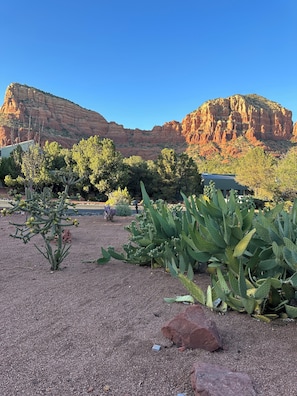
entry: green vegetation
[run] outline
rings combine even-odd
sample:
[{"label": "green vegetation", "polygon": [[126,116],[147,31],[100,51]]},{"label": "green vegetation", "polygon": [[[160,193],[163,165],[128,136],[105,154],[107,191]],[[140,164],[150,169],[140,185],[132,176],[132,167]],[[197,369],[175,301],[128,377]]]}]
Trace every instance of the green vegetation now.
[{"label": "green vegetation", "polygon": [[276,159],[270,154],[266,154],[263,149],[257,147],[249,150],[246,155],[240,158],[237,163],[236,176],[236,181],[243,185],[247,185],[254,192],[256,197],[267,199],[273,199],[277,187],[276,184],[275,177]]},{"label": "green vegetation", "polygon": [[143,160],[140,156],[131,156],[122,160],[126,168],[128,175],[127,185],[126,186],[131,196],[136,199],[140,200],[141,194],[140,185],[140,181],[143,181],[146,186],[148,186],[148,192],[152,197],[156,194],[161,182],[159,176],[156,171],[153,161],[147,161]]},{"label": "green vegetation", "polygon": [[281,110],[282,106],[278,103],[270,100],[259,95],[253,94],[250,94],[246,95],[239,95],[241,96],[245,99],[247,103],[253,106],[257,109],[276,110]]},{"label": "green vegetation", "polygon": [[182,198],[180,192],[182,191],[188,195],[195,194],[202,192],[201,185],[201,178],[197,166],[192,158],[191,158],[186,154],[177,155],[173,149],[163,149],[154,164],[155,170],[158,175],[158,179],[160,180],[157,197],[169,201],[180,201]]},{"label": "green vegetation", "polygon": [[63,233],[66,227],[73,225],[78,225],[77,220],[72,220],[68,217],[67,213],[69,206],[75,207],[68,200],[68,196],[69,186],[77,182],[70,174],[70,177],[64,176],[62,180],[65,186],[64,192],[60,193],[58,199],[54,200],[52,194],[51,189],[45,188],[39,193],[29,188],[26,189],[26,198],[22,200],[22,196],[18,194],[14,197],[14,201],[10,202],[11,208],[2,210],[3,215],[16,213],[20,211],[25,212],[26,216],[25,222],[17,223],[11,223],[16,227],[15,232],[12,236],[15,238],[21,239],[24,243],[28,243],[35,235],[40,235],[43,239],[45,245],[41,247],[34,245],[37,249],[46,259],[50,264],[52,271],[58,270],[60,265],[68,254],[71,245],[67,245],[67,239],[63,238]]},{"label": "green vegetation", "polygon": [[114,144],[111,139],[102,139],[98,136],[93,136],[86,140],[82,139],[78,144],[74,145],[70,152],[67,161],[68,166],[81,177],[84,178],[82,189],[86,192],[92,190],[98,191],[101,196],[115,190],[119,187],[124,188],[126,184],[126,173],[121,154],[116,151]]},{"label": "green vegetation", "polygon": [[70,149],[64,149],[57,142],[47,143],[42,148],[38,145],[32,146],[24,153],[19,145],[9,158],[0,158],[0,182],[16,191],[21,192],[32,182],[40,192],[45,186],[52,187],[54,193],[61,192],[64,188],[56,177],[56,170],[70,171],[81,178],[81,182],[74,186],[72,193],[81,195],[83,199],[102,201],[106,201],[110,193],[119,189],[127,189],[130,196],[140,201],[141,197],[140,182],[142,181],[147,187],[147,193],[154,200],[162,199],[168,202],[177,202],[182,200],[180,190],[187,196],[202,193],[201,172],[224,174],[235,174],[237,182],[247,187],[259,199],[278,201],[294,201],[297,191],[296,174],[297,152],[294,146],[287,151],[281,158],[277,158],[260,147],[245,147],[245,154],[239,158],[227,157],[223,158],[217,153],[209,160],[203,157],[192,157],[184,153],[179,155],[172,149],[163,149],[156,160],[144,160],[138,156],[125,158],[116,150],[112,141],[108,139],[101,139],[98,135],[85,140],[81,141]]},{"label": "green vegetation", "polygon": [[[31,147],[24,153],[19,147],[7,158],[2,158],[0,164],[0,179],[16,191],[26,191],[26,199],[17,193],[8,214],[21,210],[28,215],[23,223],[15,224],[16,230],[13,236],[27,243],[38,233],[44,240],[44,247],[35,246],[49,262],[53,271],[58,269],[70,250],[62,236],[64,228],[74,224],[67,216],[70,188],[73,196],[77,193],[87,199],[107,200],[107,205],[114,206],[118,215],[131,215],[130,203],[134,200],[143,200],[143,209],[127,228],[130,234],[129,241],[119,253],[112,246],[102,250],[102,256],[96,261],[103,264],[113,257],[130,263],[163,267],[182,283],[194,299],[214,310],[225,312],[229,309],[245,312],[266,321],[281,315],[297,318],[297,210],[296,149],[292,148],[279,160],[259,147],[246,149],[246,154],[230,163],[220,161],[219,155],[204,164],[218,173],[223,169],[234,169],[237,181],[252,190],[256,197],[272,201],[262,210],[256,212],[253,198],[241,199],[232,190],[227,201],[212,183],[202,192],[201,177],[195,160],[186,154],[178,154],[172,149],[163,149],[156,160],[145,161],[140,157],[123,158],[111,140],[93,136],[74,145],[72,149],[64,149],[57,143],[46,143],[43,148],[37,145]],[[193,281],[195,272],[201,271],[206,267],[210,275],[210,284],[205,292]]]},{"label": "green vegetation", "polygon": [[278,188],[277,189],[279,196],[286,200],[292,201],[296,198],[297,188],[297,152],[296,148],[291,148],[287,153],[279,162],[276,168],[275,180]]},{"label": "green vegetation", "polygon": [[[180,239],[179,235],[185,222],[183,221],[184,213],[180,204],[176,205],[170,205],[162,200],[158,200],[152,203],[145,190],[142,182],[141,185],[143,196],[143,211],[138,215],[136,220],[131,223],[126,229],[132,234],[129,243],[123,246],[124,253],[121,254],[114,251],[113,247],[109,247],[107,252],[103,255],[109,259],[111,256],[125,261],[131,263],[143,265],[156,265],[166,267],[166,253],[176,248],[179,244]],[[194,267],[194,260],[191,259],[192,263]]]},{"label": "green vegetation", "polygon": [[123,190],[119,187],[118,189],[108,194],[108,199],[106,202],[107,205],[115,206],[115,214],[119,216],[130,216],[132,213],[130,206],[131,202],[131,197],[126,186]]},{"label": "green vegetation", "polygon": [[108,199],[106,202],[106,204],[113,205],[130,205],[131,201],[131,197],[128,191],[127,187],[126,186],[123,190],[119,187],[118,189],[108,194]]},{"label": "green vegetation", "polygon": [[181,188],[189,194],[202,192],[201,180],[196,163],[186,154],[177,155],[173,149],[163,149],[156,161],[145,161],[136,156],[125,158],[116,150],[113,142],[109,139],[102,139],[98,136],[93,136],[86,140],[82,139],[79,143],[73,145],[72,149],[64,149],[57,142],[47,143],[42,148],[36,144],[23,153],[19,145],[9,158],[0,158],[0,181],[15,191],[23,192],[26,186],[34,186],[39,192],[45,187],[51,187],[55,194],[64,190],[63,186],[57,177],[57,171],[73,172],[81,181],[72,187],[71,195],[79,194],[83,198],[89,200],[106,201],[110,195],[119,189],[122,191],[126,190],[129,196],[141,200],[140,181],[146,183],[149,187],[148,191],[151,196],[156,199],[160,197],[169,201],[176,201],[182,199],[179,192]]},{"label": "green vegetation", "polygon": [[[162,199],[170,203],[182,201],[181,190],[187,196],[200,194],[203,189],[201,182],[201,172],[224,174],[235,174],[236,181],[249,189],[257,199],[273,201],[294,201],[297,191],[296,174],[297,152],[294,146],[287,151],[281,158],[277,158],[269,152],[260,147],[250,147],[243,138],[236,140],[233,144],[230,154],[224,157],[215,152],[211,159],[197,155],[192,157],[186,153],[178,154],[172,149],[167,148],[162,150],[156,160],[144,160],[138,156],[124,158],[116,149],[111,139],[102,139],[98,136],[93,136],[86,140],[82,139],[70,149],[64,149],[56,142],[46,142],[43,148],[38,145],[32,146],[24,153],[19,145],[9,158],[0,158],[0,182],[18,192],[24,191],[25,187],[34,184],[39,192],[45,187],[51,187],[55,195],[64,189],[56,175],[56,171],[69,171],[78,176],[82,181],[73,187],[72,195],[79,194],[85,200],[106,201],[111,193],[119,189],[127,189],[129,196],[141,201],[140,181],[147,185],[147,193],[154,200]],[[240,157],[232,157],[231,153],[237,153],[240,147],[245,154]]]},{"label": "green vegetation", "polygon": [[127,204],[119,204],[121,203],[117,204],[115,208],[116,214],[117,216],[121,216],[125,217],[126,216],[130,216],[132,215],[132,211],[129,205]]},{"label": "green vegetation", "polygon": [[[161,266],[169,270],[172,275],[178,278],[196,300],[212,309],[224,312],[231,309],[247,313],[267,322],[280,315],[285,315],[293,318],[297,317],[297,200],[289,212],[284,210],[283,205],[279,204],[272,209],[256,212],[252,205],[241,204],[233,190],[226,202],[222,193],[213,189],[211,198],[202,195],[198,197],[183,195],[185,209],[179,205],[171,206],[162,201],[151,202],[142,183],[143,202],[144,209],[142,214],[126,228],[131,233],[129,243],[123,246],[124,253],[116,252],[112,246],[102,250],[102,256],[97,262],[107,262],[111,257],[131,263],[142,265]],[[193,280],[195,271],[199,270],[201,263],[206,263],[210,276],[210,285],[205,293]]]}]

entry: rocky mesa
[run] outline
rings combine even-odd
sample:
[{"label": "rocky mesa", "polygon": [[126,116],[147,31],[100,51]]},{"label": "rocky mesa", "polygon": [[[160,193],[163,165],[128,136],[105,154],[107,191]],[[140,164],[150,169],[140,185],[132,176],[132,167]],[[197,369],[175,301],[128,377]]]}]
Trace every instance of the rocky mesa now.
[{"label": "rocky mesa", "polygon": [[268,140],[290,140],[293,136],[293,131],[292,112],[286,109],[277,103],[255,94],[249,95],[236,95],[226,98],[220,98],[207,101],[195,111],[192,112],[185,117],[182,122],[182,130],[188,144],[202,144],[209,141],[213,141],[219,144],[243,136],[252,141],[259,140],[263,141]]},{"label": "rocky mesa", "polygon": [[145,159],[156,157],[156,146],[160,150],[165,147],[171,146],[178,151],[185,150],[185,139],[181,132],[181,127],[180,123],[173,121],[166,123],[162,126],[157,126],[148,131],[137,129],[127,129],[114,122],[109,122],[101,115],[94,111],[88,110],[66,99],[61,98],[32,87],[12,82],[7,88],[5,93],[4,102],[0,110],[0,147],[20,141],[34,139],[42,144],[46,141],[58,141],[62,146],[70,148],[81,139],[96,135],[113,140],[117,149],[125,156],[140,155]]},{"label": "rocky mesa", "polygon": [[164,147],[174,148],[178,152],[183,152],[189,147],[202,147],[211,142],[216,145],[217,150],[242,136],[252,144],[257,145],[269,142],[295,141],[297,136],[297,125],[293,127],[292,112],[277,103],[255,94],[245,95],[234,95],[227,98],[221,98],[210,100],[204,103],[196,110],[186,115],[181,122],[173,121],[168,122],[161,126],[156,126],[151,130],[127,129],[115,122],[109,122],[100,114],[82,107],[70,101],[28,86],[15,83],[11,83],[6,90],[3,104],[0,110],[0,147],[16,142],[34,138],[42,144],[45,140],[58,141],[63,147],[71,147],[81,139],[96,135],[113,140],[117,149],[125,156],[139,155],[146,159],[154,159]]}]

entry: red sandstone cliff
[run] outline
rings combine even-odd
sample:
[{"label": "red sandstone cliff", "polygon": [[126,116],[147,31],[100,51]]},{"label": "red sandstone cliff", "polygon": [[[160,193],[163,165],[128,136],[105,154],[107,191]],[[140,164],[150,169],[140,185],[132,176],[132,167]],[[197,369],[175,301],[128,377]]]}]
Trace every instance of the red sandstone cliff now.
[{"label": "red sandstone cliff", "polygon": [[183,133],[188,144],[201,144],[211,141],[221,144],[236,138],[240,136],[244,136],[252,142],[269,140],[291,140],[293,133],[292,112],[288,110],[276,103],[257,95],[236,95],[223,99],[221,98],[207,101],[196,110],[186,116],[182,122],[182,127]]},{"label": "red sandstone cliff", "polygon": [[296,141],[297,141],[297,123],[296,121],[293,127],[293,140]]},{"label": "red sandstone cliff", "polygon": [[9,85],[6,91],[3,105],[0,110],[0,146],[34,138],[42,143],[47,140],[52,141],[58,141],[63,147],[71,147],[80,140],[95,135],[113,140],[117,149],[125,156],[139,155],[146,159],[155,159],[164,147],[174,148],[178,152],[185,151],[188,146],[209,157],[215,153],[225,151],[229,156],[239,155],[240,147],[235,147],[232,143],[242,136],[253,145],[262,145],[271,150],[267,142],[273,142],[274,148],[278,141],[297,141],[297,127],[295,123],[293,132],[292,113],[277,103],[256,95],[235,95],[224,99],[222,98],[207,101],[196,110],[187,115],[181,123],[174,121],[166,123],[162,126],[155,126],[152,130],[128,129],[114,122],[107,122],[103,116],[93,111],[85,109],[74,103],[28,86],[14,83]]},{"label": "red sandstone cliff", "polygon": [[145,159],[156,157],[161,149],[165,147],[173,147],[178,151],[185,150],[185,139],[181,132],[181,124],[174,121],[155,127],[150,131],[145,131],[137,129],[127,129],[114,122],[107,122],[103,116],[93,111],[85,109],[70,101],[25,85],[14,83],[9,85],[5,93],[4,102],[0,110],[0,147],[16,142],[34,138],[42,143],[47,140],[52,141],[58,141],[63,147],[71,147],[80,140],[95,135],[113,140],[117,149],[122,152],[124,156],[140,155]]}]

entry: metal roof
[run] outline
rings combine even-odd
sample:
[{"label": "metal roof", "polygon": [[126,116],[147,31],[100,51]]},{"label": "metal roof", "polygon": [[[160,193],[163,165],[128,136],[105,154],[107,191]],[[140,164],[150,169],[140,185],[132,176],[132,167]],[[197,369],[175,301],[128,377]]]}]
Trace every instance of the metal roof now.
[{"label": "metal roof", "polygon": [[214,182],[217,189],[225,190],[225,191],[233,189],[233,190],[237,190],[242,191],[247,190],[247,187],[242,185],[235,181],[235,175],[233,174],[218,174],[202,173],[202,179],[204,183],[204,185],[209,185],[210,181]]}]

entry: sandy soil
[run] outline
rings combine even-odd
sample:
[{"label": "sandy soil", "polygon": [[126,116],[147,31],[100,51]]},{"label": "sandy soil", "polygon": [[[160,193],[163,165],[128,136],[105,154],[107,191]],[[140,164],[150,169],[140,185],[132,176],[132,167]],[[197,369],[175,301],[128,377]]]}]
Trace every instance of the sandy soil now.
[{"label": "sandy soil", "polygon": [[[71,395],[114,396],[168,396],[183,393],[188,396],[194,396],[190,381],[190,376],[193,363],[199,361],[216,364],[249,374],[258,394],[268,396],[297,395],[296,370],[297,344],[295,321],[275,321],[268,324],[257,321],[247,315],[232,312],[222,315],[206,310],[206,315],[214,320],[223,339],[224,349],[216,352],[209,352],[201,350],[188,350],[181,352],[162,335],[161,328],[164,323],[187,306],[180,303],[169,304],[164,302],[163,298],[187,293],[179,282],[163,271],[131,265],[114,260],[103,266],[86,262],[99,257],[101,247],[112,245],[118,249],[128,240],[128,233],[123,229],[132,219],[116,217],[114,222],[105,222],[101,216],[84,216],[79,218],[80,224],[78,228],[72,228],[72,244],[69,255],[62,265],[63,269],[55,273],[50,272],[48,263],[34,247],[33,241],[26,245],[10,237],[14,227],[8,223],[13,219],[6,217],[0,217],[1,248],[0,253],[0,396],[33,395],[67,396]],[[205,286],[209,280],[207,275],[197,275],[196,281]],[[151,349],[155,343],[162,347],[158,353]],[[34,242],[41,243],[37,236]]]}]

